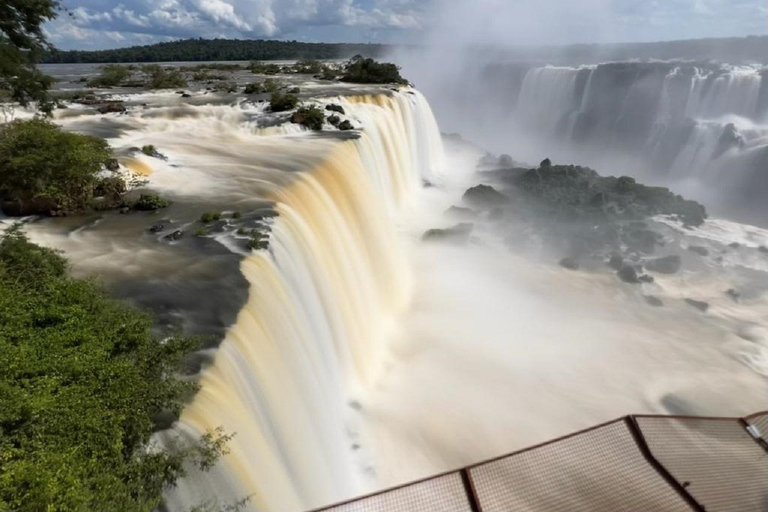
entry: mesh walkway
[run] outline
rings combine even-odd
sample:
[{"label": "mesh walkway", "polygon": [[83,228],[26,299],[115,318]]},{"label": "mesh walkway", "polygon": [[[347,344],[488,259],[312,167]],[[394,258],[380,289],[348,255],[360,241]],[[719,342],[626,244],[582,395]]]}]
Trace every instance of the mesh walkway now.
[{"label": "mesh walkway", "polygon": [[452,472],[321,509],[314,512],[676,512],[696,511],[721,512],[768,512],[768,411],[745,418],[706,418],[671,416],[629,416],[546,443]]}]

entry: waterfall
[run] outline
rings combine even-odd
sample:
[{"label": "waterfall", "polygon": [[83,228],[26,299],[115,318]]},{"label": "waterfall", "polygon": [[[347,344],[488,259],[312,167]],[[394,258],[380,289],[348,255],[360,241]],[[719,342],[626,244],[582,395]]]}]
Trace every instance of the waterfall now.
[{"label": "waterfall", "polygon": [[222,505],[249,496],[247,511],[297,511],[357,494],[367,487],[361,472],[362,458],[352,447],[356,427],[349,401],[365,391],[380,369],[393,322],[410,302],[410,271],[392,218],[408,207],[423,181],[437,179],[442,152],[439,132],[426,100],[416,91],[407,90],[387,95],[337,98],[362,131],[359,138],[338,142],[319,166],[296,175],[287,185],[275,187],[270,197],[279,215],[273,224],[270,251],[251,254],[240,266],[250,285],[249,299],[215,355],[214,363],[202,372],[199,392],[183,413],[175,429],[191,439],[219,426],[236,435],[229,445],[230,451],[209,474],[193,472],[166,495],[169,509],[183,512],[214,497]]}]

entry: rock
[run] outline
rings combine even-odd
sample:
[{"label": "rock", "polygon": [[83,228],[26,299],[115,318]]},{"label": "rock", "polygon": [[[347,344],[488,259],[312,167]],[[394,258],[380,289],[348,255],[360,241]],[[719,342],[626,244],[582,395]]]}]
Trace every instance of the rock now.
[{"label": "rock", "polygon": [[707,312],[710,306],[707,302],[699,301],[692,299],[685,299],[686,303],[702,312]]},{"label": "rock", "polygon": [[338,129],[342,131],[349,131],[354,129],[354,127],[350,121],[348,120],[344,120],[338,125]]},{"label": "rock", "polygon": [[676,255],[672,255],[666,257],[654,259],[646,262],[645,265],[648,270],[658,273],[665,274],[675,274],[681,269],[682,263],[680,256]]},{"label": "rock", "polygon": [[552,163],[550,159],[549,158],[545,158],[540,164],[540,168],[544,169],[548,169],[552,167]]},{"label": "rock", "polygon": [[184,98],[191,98],[192,96],[193,95],[186,93],[181,94],[181,97]]},{"label": "rock", "polygon": [[741,293],[734,289],[730,289],[726,291],[726,293],[734,302],[738,302],[741,297]]},{"label": "rock", "polygon": [[103,104],[96,109],[102,114],[115,113],[125,113],[127,110],[123,104],[119,102],[110,102]]},{"label": "rock", "polygon": [[652,276],[646,275],[642,275],[638,278],[641,283],[646,283],[650,284],[655,282],[655,280]]},{"label": "rock", "polygon": [[325,106],[325,109],[329,111],[338,113],[342,115],[346,115],[345,110],[341,105],[335,104],[329,104]]},{"label": "rock", "polygon": [[172,233],[166,236],[165,239],[172,241],[176,241],[180,240],[183,236],[184,232],[180,230],[177,230]]},{"label": "rock", "polygon": [[157,223],[150,227],[149,231],[152,233],[158,233],[164,230],[165,228],[165,224],[163,223]]},{"label": "rock", "polygon": [[657,245],[660,245],[662,238],[658,233],[645,229],[632,229],[625,233],[623,238],[625,242],[630,249],[636,250],[646,254],[653,254]]},{"label": "rock", "polygon": [[132,209],[128,206],[124,206],[119,209],[119,213],[122,214],[129,214],[131,210]]},{"label": "rock", "polygon": [[621,270],[624,265],[624,260],[622,256],[618,254],[614,253],[611,257],[607,264],[611,268],[617,271]]},{"label": "rock", "polygon": [[468,244],[475,225],[468,223],[463,223],[447,229],[433,229],[429,230],[423,235],[422,240],[426,242],[431,242],[436,241],[447,242],[462,245]]},{"label": "rock", "polygon": [[728,247],[732,248],[737,249],[741,247],[741,244],[737,242],[734,242],[728,245],[730,246]]},{"label": "rock", "polygon": [[506,197],[491,186],[482,184],[466,190],[462,200],[467,204],[478,207],[487,208],[492,208],[503,204],[507,201]]},{"label": "rock", "polygon": [[698,246],[690,246],[689,245],[688,250],[697,254],[703,257],[705,257],[709,255],[709,251],[706,247]]},{"label": "rock", "polygon": [[579,270],[579,265],[577,261],[576,261],[572,258],[563,258],[559,263],[560,266],[569,270],[573,270],[574,271]]},{"label": "rock", "polygon": [[618,277],[624,282],[632,284],[638,284],[641,282],[639,278],[636,270],[634,266],[628,265],[624,265],[617,273]]},{"label": "rock", "polygon": [[758,249],[759,252],[766,254],[768,254],[768,247],[764,246],[759,246]]},{"label": "rock", "polygon": [[657,297],[653,296],[646,296],[645,299],[646,303],[654,307],[663,307],[664,305],[663,301]]},{"label": "rock", "polygon": [[113,158],[106,161],[105,164],[106,169],[110,171],[115,172],[119,170],[120,165],[118,160],[114,158]]},{"label": "rock", "polygon": [[341,120],[339,116],[335,115],[332,115],[327,118],[327,120],[332,126],[339,127]]},{"label": "rock", "polygon": [[446,209],[445,215],[454,218],[458,220],[473,220],[477,218],[477,213],[471,209],[457,206],[451,206],[447,211]]}]

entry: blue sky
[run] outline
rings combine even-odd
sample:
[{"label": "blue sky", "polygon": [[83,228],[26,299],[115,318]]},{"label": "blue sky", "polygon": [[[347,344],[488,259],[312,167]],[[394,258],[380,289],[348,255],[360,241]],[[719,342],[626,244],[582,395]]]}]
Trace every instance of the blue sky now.
[{"label": "blue sky", "polygon": [[137,45],[188,37],[203,37],[295,39],[305,41],[418,43],[427,34],[442,36],[442,40],[451,40],[505,43],[557,44],[583,42],[649,41],[690,38],[765,35],[768,29],[768,0],[117,0],[63,0],[70,13],[49,24],[47,30],[53,43],[64,49],[93,49]]}]

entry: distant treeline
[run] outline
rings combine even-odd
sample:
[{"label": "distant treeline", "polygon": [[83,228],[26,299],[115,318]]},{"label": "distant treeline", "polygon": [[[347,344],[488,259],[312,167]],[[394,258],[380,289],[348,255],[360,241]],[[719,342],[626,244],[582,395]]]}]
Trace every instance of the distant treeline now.
[{"label": "distant treeline", "polygon": [[147,62],[200,61],[231,61],[311,59],[322,60],[348,58],[354,55],[363,55],[367,57],[379,57],[387,47],[379,44],[347,44],[307,43],[295,41],[208,39],[189,39],[143,46],[95,51],[54,51],[47,54],[42,62],[49,63],[106,63]]}]

